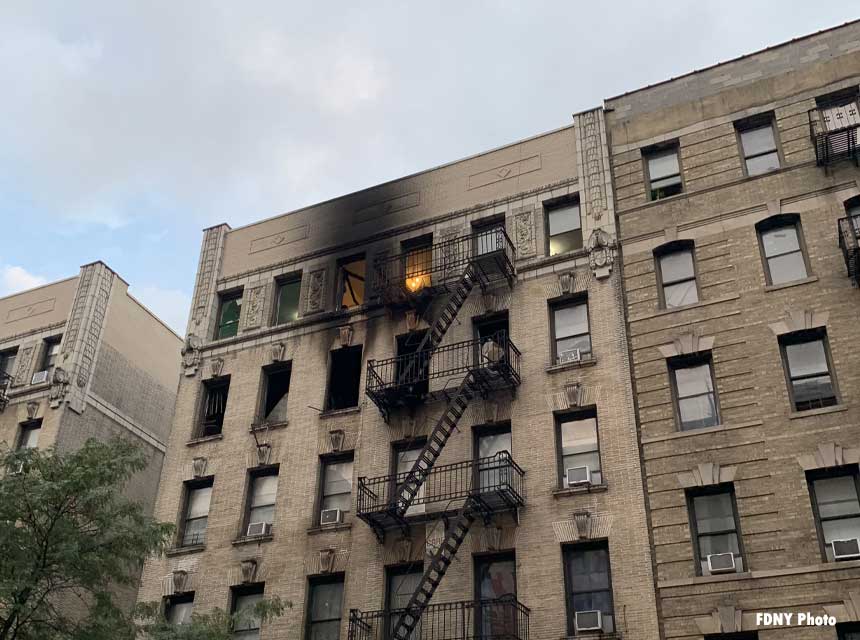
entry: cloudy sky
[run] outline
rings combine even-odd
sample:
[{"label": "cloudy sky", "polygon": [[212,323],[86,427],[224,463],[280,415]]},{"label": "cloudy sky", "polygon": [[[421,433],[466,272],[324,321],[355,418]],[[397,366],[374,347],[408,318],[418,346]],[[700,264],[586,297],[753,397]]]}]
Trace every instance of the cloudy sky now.
[{"label": "cloudy sky", "polygon": [[0,296],[76,273],[80,264],[102,258],[131,284],[132,292],[182,334],[190,302],[202,228],[225,220],[234,227],[568,124],[571,113],[601,104],[603,98],[859,17],[856,0],[832,0],[826,3],[788,0],[778,3],[749,0],[634,2],[441,2],[294,3],[289,1],[207,2],[149,0],[145,2],[2,0],[0,10]]}]

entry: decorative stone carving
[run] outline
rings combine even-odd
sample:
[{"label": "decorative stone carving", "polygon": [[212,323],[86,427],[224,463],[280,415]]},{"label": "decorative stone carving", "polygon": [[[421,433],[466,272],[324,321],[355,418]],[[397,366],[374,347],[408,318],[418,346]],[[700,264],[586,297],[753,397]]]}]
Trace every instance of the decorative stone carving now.
[{"label": "decorative stone carving", "polygon": [[811,329],[826,326],[829,316],[829,312],[819,312],[809,309],[795,309],[788,310],[784,320],[768,325],[773,333],[777,336],[792,332]]},{"label": "decorative stone carving", "polygon": [[415,310],[407,310],[405,314],[405,319],[407,331],[414,331],[418,328],[419,318]]},{"label": "decorative stone carving", "polygon": [[29,420],[32,420],[36,418],[40,404],[38,401],[28,401],[26,405],[26,409],[27,415]]},{"label": "decorative stone carving", "polygon": [[272,448],[271,444],[267,443],[259,443],[256,448],[257,461],[259,465],[266,465],[270,463]]},{"label": "decorative stone carving", "polygon": [[[91,265],[85,269],[98,267],[95,297],[86,329],[83,335],[83,342],[80,352],[77,370],[76,383],[78,387],[83,389],[88,383],[97,353],[108,305],[114,276],[104,265]],[[77,346],[72,343],[66,345],[67,349],[73,349]]]},{"label": "decorative stone carving", "polygon": [[192,376],[196,374],[200,361],[200,341],[195,334],[189,333],[186,338],[181,351],[185,376]]},{"label": "decorative stone carving", "polygon": [[320,573],[327,574],[332,572],[335,558],[335,548],[327,548],[319,550],[319,561]]},{"label": "decorative stone carving", "polygon": [[51,386],[49,392],[49,399],[51,408],[57,408],[64,400],[66,396],[69,384],[69,377],[64,368],[57,366],[53,369],[51,381]]},{"label": "decorative stone carving", "polygon": [[188,576],[188,572],[184,570],[174,570],[172,573],[172,579],[173,593],[179,594],[185,592],[187,588]]},{"label": "decorative stone carving", "polygon": [[8,405],[9,401],[8,390],[10,379],[0,379],[0,413],[2,413]]},{"label": "decorative stone carving", "polygon": [[223,369],[224,361],[221,357],[212,358],[209,362],[210,376],[214,378],[220,377]]},{"label": "decorative stone carving", "polygon": [[484,529],[484,536],[486,543],[487,549],[493,551],[497,551],[501,549],[502,528],[497,526],[492,527],[488,527]]},{"label": "decorative stone carving", "polygon": [[17,358],[17,365],[14,377],[12,382],[12,386],[26,385],[29,381],[29,373],[31,368],[31,364],[35,350],[35,344],[29,344],[20,349]]},{"label": "decorative stone carving", "polygon": [[845,448],[833,442],[819,444],[814,452],[802,454],[796,457],[800,465],[805,471],[827,468],[849,464],[857,464],[860,460],[860,448]]},{"label": "decorative stone carving", "polygon": [[680,355],[691,355],[707,351],[712,350],[715,340],[715,336],[700,336],[694,333],[686,333],[675,338],[671,343],[663,345],[657,347],[664,358],[671,358]]},{"label": "decorative stone carving", "polygon": [[840,604],[830,605],[822,605],[827,614],[836,618],[837,623],[851,622],[860,619],[860,591],[849,591]]},{"label": "decorative stone carving", "polygon": [[394,543],[394,549],[397,561],[401,563],[404,563],[410,560],[412,556],[413,545],[412,538],[403,536]]},{"label": "decorative stone carving", "polygon": [[581,383],[577,381],[578,382],[569,383],[564,386],[565,395],[567,400],[568,408],[578,407],[581,405],[582,387]]},{"label": "decorative stone carving", "polygon": [[604,162],[605,148],[602,135],[600,118],[601,110],[596,109],[578,114],[575,119],[580,170],[583,177],[585,197],[588,215],[595,221],[601,220],[603,212],[607,209],[607,200],[605,170]]},{"label": "decorative stone carving", "polygon": [[345,431],[342,429],[334,429],[329,432],[329,438],[331,446],[332,451],[335,452],[341,451],[342,449],[345,438]]},{"label": "decorative stone carving", "polygon": [[244,321],[244,327],[246,330],[260,327],[262,323],[264,309],[266,296],[266,285],[260,285],[246,290],[242,308],[242,314]]},{"label": "decorative stone carving", "polygon": [[589,539],[590,525],[591,514],[586,510],[574,512],[572,518],[576,528],[578,539]]},{"label": "decorative stone carving", "polygon": [[614,264],[615,252],[610,235],[601,229],[594,229],[589,239],[587,247],[589,254],[589,265],[596,279],[604,279],[610,276]]},{"label": "decorative stone carving", "polygon": [[207,331],[205,320],[208,314],[211,298],[214,293],[216,275],[220,258],[222,238],[226,230],[226,224],[205,230],[195,288],[195,297],[192,309],[191,323],[197,333],[205,335]]},{"label": "decorative stone carving", "polygon": [[586,510],[575,511],[569,519],[551,523],[558,543],[565,543],[593,539],[601,539],[609,537],[613,517],[608,513],[593,513]]},{"label": "decorative stone carving", "polygon": [[326,275],[326,269],[317,269],[309,273],[308,278],[308,284],[305,309],[306,309],[306,315],[323,311],[325,307],[324,299]]},{"label": "decorative stone carving", "polygon": [[730,482],[734,482],[737,471],[737,466],[727,467],[721,467],[721,465],[714,463],[701,463],[689,471],[685,471],[677,474],[678,481],[683,488],[687,488],[707,486]]},{"label": "decorative stone carving", "polygon": [[258,562],[254,559],[247,559],[240,562],[240,567],[242,579],[242,582],[246,584],[255,582],[258,568]]},{"label": "decorative stone carving", "polygon": [[534,207],[523,208],[513,214],[514,228],[514,240],[517,258],[525,258],[534,256],[536,253],[536,245],[534,215]]},{"label": "decorative stone carving", "polygon": [[723,605],[713,610],[710,616],[697,618],[695,619],[695,623],[700,633],[704,635],[719,634],[728,634],[740,632],[742,629],[742,620],[743,614],[742,610],[733,605]]},{"label": "decorative stone carving", "polygon": [[559,275],[559,285],[561,293],[564,295],[570,294],[572,291],[572,285],[574,281],[573,273],[563,273]]},{"label": "decorative stone carving", "polygon": [[271,345],[271,356],[273,362],[280,362],[284,360],[286,345],[282,342],[276,342]]},{"label": "decorative stone carving", "polygon": [[195,457],[192,461],[192,473],[195,478],[199,478],[204,476],[206,472],[207,464],[207,458],[203,457]]},{"label": "decorative stone carving", "polygon": [[351,346],[354,332],[352,325],[346,325],[338,327],[339,333],[339,343],[341,348],[347,347]]}]

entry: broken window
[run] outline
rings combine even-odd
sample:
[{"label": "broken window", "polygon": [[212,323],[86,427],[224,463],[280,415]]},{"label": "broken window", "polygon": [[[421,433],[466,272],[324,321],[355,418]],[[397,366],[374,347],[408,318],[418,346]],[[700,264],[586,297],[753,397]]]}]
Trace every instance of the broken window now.
[{"label": "broken window", "polygon": [[215,339],[219,339],[236,336],[238,332],[242,301],[242,290],[221,294],[218,315],[218,322],[216,332]]},{"label": "broken window", "polygon": [[203,382],[204,392],[201,426],[199,432],[200,437],[219,435],[222,431],[230,383],[230,376],[225,376],[221,378],[205,381]]},{"label": "broken window", "polygon": [[364,303],[365,287],[365,279],[366,263],[365,256],[363,255],[344,260],[340,263],[339,272],[340,291],[339,304],[339,309],[350,309]]},{"label": "broken window", "polygon": [[331,352],[331,360],[326,409],[330,411],[349,408],[358,406],[359,396],[359,388],[361,373],[362,345],[346,347]]},{"label": "broken window", "polygon": [[275,324],[281,324],[294,321],[298,318],[299,300],[301,285],[301,276],[299,276],[277,281],[276,312]]},{"label": "broken window", "polygon": [[279,424],[287,422],[287,405],[291,376],[291,364],[284,364],[263,368],[264,382],[264,392],[262,412],[262,422],[270,424]]},{"label": "broken window", "polygon": [[432,233],[403,243],[406,263],[405,276],[405,284],[407,289],[412,292],[416,292],[423,288],[431,285],[432,259],[433,254],[432,245]]}]

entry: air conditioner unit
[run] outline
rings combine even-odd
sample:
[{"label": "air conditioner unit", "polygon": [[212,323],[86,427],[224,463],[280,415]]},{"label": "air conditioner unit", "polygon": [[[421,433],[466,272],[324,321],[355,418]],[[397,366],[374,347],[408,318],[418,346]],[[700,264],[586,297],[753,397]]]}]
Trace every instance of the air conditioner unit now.
[{"label": "air conditioner unit", "polygon": [[579,348],[565,350],[560,352],[558,356],[558,363],[581,362],[581,352]]},{"label": "air conditioner unit", "polygon": [[577,467],[568,468],[566,472],[567,484],[568,487],[582,486],[591,485],[591,473],[588,466],[583,466]]},{"label": "air conditioner unit", "polygon": [[584,631],[602,631],[602,613],[598,610],[589,610],[587,611],[579,611],[575,612],[575,627],[577,632]]},{"label": "air conditioner unit", "polygon": [[735,558],[733,553],[727,552],[728,553],[711,554],[707,556],[707,566],[710,574],[727,573],[736,571]]},{"label": "air conditioner unit", "polygon": [[48,370],[40,371],[34,373],[31,380],[31,384],[38,384],[45,383],[48,379]]},{"label": "air conditioner unit", "polygon": [[860,539],[856,538],[849,539],[833,540],[831,543],[835,560],[843,560],[860,558]]},{"label": "air conditioner unit", "polygon": [[267,522],[251,522],[247,528],[247,536],[250,537],[271,535],[272,530],[272,524]]},{"label": "air conditioner unit", "polygon": [[341,523],[343,519],[343,512],[339,509],[325,509],[321,511],[320,525],[328,525]]}]

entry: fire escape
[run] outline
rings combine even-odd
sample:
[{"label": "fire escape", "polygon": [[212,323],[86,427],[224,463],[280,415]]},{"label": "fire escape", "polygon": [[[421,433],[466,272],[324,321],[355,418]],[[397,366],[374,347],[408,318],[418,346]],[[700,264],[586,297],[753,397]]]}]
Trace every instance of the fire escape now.
[{"label": "fire escape", "polygon": [[443,339],[472,290],[477,286],[484,290],[501,282],[512,288],[515,281],[514,248],[501,226],[381,260],[374,268],[389,306],[411,306],[413,310],[431,310],[434,299],[447,295],[441,310],[413,350],[392,359],[368,361],[367,393],[387,422],[397,408],[412,407],[428,400],[443,400],[444,407],[409,472],[358,480],[357,515],[370,526],[381,543],[387,531],[398,530],[408,537],[411,525],[443,520],[444,534],[406,606],[395,611],[350,611],[349,640],[417,640],[421,638],[504,638],[526,640],[528,636],[528,609],[512,598],[432,604],[432,598],[474,522],[480,518],[487,524],[499,513],[516,513],[524,503],[524,473],[507,450],[486,458],[436,466],[436,462],[472,400],[506,390],[513,392],[520,382],[520,353],[504,330],[482,339],[442,345]]},{"label": "fire escape", "polygon": [[849,94],[822,101],[817,108],[808,111],[810,134],[815,151],[817,165],[824,167],[826,171],[835,163],[845,160],[851,160],[856,166],[860,165],[860,147],[858,147],[858,132],[860,132],[860,107],[858,107],[858,98],[856,94]]}]

